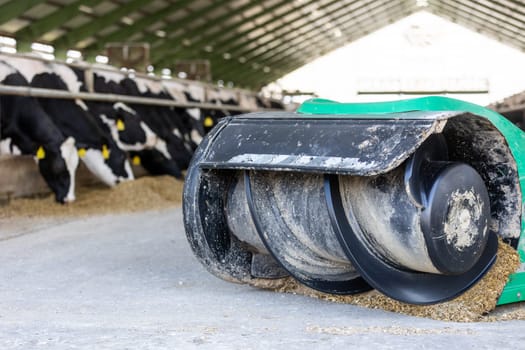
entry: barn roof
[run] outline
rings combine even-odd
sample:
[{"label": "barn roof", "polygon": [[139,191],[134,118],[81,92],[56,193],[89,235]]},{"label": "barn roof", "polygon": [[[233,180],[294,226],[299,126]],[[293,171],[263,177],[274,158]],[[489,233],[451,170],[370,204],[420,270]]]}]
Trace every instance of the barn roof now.
[{"label": "barn roof", "polygon": [[256,0],[21,0],[0,0],[0,34],[16,38],[20,50],[28,49],[33,41],[54,45],[58,57],[69,49],[79,50],[87,60],[104,53],[105,44],[115,42],[146,42],[150,44],[151,63],[157,68],[162,67],[172,68],[177,60],[206,59],[210,61],[214,80],[231,81],[237,85],[256,89],[323,55],[417,11],[425,10],[525,51],[525,3],[520,0]]}]

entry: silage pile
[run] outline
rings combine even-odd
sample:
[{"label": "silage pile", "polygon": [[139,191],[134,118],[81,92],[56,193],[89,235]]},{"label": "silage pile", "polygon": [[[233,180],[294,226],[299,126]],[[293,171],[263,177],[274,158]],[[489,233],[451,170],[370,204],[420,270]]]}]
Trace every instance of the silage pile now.
[{"label": "silage pile", "polygon": [[20,198],[11,200],[9,204],[0,208],[0,218],[29,217],[47,217],[80,216],[103,214],[133,212],[166,208],[181,205],[183,182],[169,176],[159,176],[155,177],[142,177],[133,181],[124,182],[112,188],[101,186],[90,186],[78,188],[76,192],[77,201],[64,205],[55,202],[53,195],[37,198]]},{"label": "silage pile", "polygon": [[252,282],[254,286],[280,292],[298,294],[339,303],[344,303],[362,306],[375,309],[380,309],[415,316],[430,318],[438,320],[460,322],[489,321],[517,319],[525,319],[525,312],[523,308],[495,316],[487,316],[496,306],[497,300],[503,289],[510,274],[516,271],[520,264],[519,257],[515,249],[500,241],[496,263],[494,265],[483,279],[461,296],[448,302],[426,306],[411,305],[396,301],[385,296],[376,291],[346,296],[326,294],[311,289],[300,284],[291,278],[287,278],[276,280],[263,280],[259,279]]}]

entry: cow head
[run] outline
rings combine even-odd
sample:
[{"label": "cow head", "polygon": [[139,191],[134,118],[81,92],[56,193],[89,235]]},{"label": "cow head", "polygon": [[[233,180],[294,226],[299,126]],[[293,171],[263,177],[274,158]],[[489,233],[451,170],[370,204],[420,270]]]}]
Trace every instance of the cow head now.
[{"label": "cow head", "polygon": [[104,106],[97,106],[96,113],[109,130],[112,137],[121,149],[127,151],[137,151],[149,148],[153,148],[157,141],[157,136],[142,120],[135,110],[124,104],[119,102],[112,105]]},{"label": "cow head", "polygon": [[188,167],[192,157],[192,153],[187,149],[182,141],[176,137],[172,137],[166,144],[168,152],[173,160],[176,162],[180,169],[185,169]]},{"label": "cow head", "polygon": [[[134,109],[123,103],[118,102],[113,105],[114,115],[113,119],[119,136],[119,140],[124,144],[124,147],[128,146],[128,150],[137,150],[138,145],[142,145],[141,149],[146,148],[152,148],[156,142],[157,135],[148,127]],[[135,149],[129,149],[129,146],[133,147]]]},{"label": "cow head", "polygon": [[116,177],[116,183],[120,182],[135,179],[126,153],[117,146],[116,143],[111,140],[108,141],[109,147],[109,156],[106,160],[106,164],[111,168],[113,173]]},{"label": "cow head", "polygon": [[198,108],[186,108],[185,113],[190,117],[182,118],[188,121],[190,130],[189,135],[190,140],[196,145],[200,144],[202,139],[205,134],[205,126],[206,120],[203,119],[210,117],[206,114],[206,110],[202,110]]},{"label": "cow head", "polygon": [[112,187],[122,181],[135,179],[134,178],[130,165],[124,152],[115,145],[117,144],[108,142],[102,145],[100,149],[96,148],[89,148],[79,147],[79,156],[89,170],[99,179],[105,184]]},{"label": "cow head", "polygon": [[36,159],[40,172],[48,185],[55,194],[56,201],[62,203],[71,202],[75,200],[75,174],[79,159],[75,145],[75,140],[69,136],[59,147],[41,146],[36,150]]},{"label": "cow head", "polygon": [[150,174],[155,175],[170,175],[174,177],[182,179],[183,177],[182,173],[179,167],[175,161],[167,157],[161,152],[155,149],[145,150],[138,152],[130,152],[130,154],[134,160],[137,159],[137,164],[141,164]]}]

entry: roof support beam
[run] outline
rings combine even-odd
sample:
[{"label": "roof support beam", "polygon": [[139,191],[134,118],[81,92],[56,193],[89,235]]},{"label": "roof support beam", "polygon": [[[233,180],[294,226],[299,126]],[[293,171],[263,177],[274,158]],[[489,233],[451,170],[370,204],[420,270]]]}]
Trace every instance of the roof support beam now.
[{"label": "roof support beam", "polygon": [[[303,17],[299,11],[293,11],[299,13],[299,16],[289,19],[285,22],[280,24],[271,34],[280,39],[276,41],[284,40],[286,42],[286,46],[289,46],[290,42],[286,36],[288,33],[304,32],[303,28],[316,22],[316,19],[309,19],[306,23],[303,21]],[[225,67],[233,66],[245,69],[251,69],[248,64],[238,60],[237,58],[242,57],[245,59],[242,55],[234,54],[232,55],[233,59],[228,60],[218,53],[226,50],[227,49],[222,49],[217,52],[217,50],[212,54],[209,55],[212,68],[212,72],[217,78]],[[328,5],[334,5],[334,7],[330,7],[330,12],[323,14],[326,18],[340,10],[346,11],[348,5],[340,1],[334,1],[326,4],[322,7],[326,10]],[[270,33],[265,32],[253,39],[253,43],[264,37],[270,36]],[[271,37],[266,41],[268,42],[258,43],[259,48],[262,48],[264,44],[273,40],[275,38]],[[290,13],[292,11],[288,11],[285,13]],[[320,41],[319,37],[316,38]],[[297,25],[300,28],[296,28]]]},{"label": "roof support beam", "polygon": [[[214,44],[214,50],[211,54],[204,51],[199,51],[197,50],[192,54],[200,56],[204,54],[207,58],[219,55],[230,51],[231,45],[237,43],[237,47],[242,47],[250,42],[255,42],[260,36],[253,38],[248,37],[249,34],[257,30],[262,29],[266,26],[277,22],[286,17],[295,13],[299,13],[299,17],[301,17],[300,10],[301,7],[310,5],[315,3],[317,0],[310,0],[310,1],[292,8],[279,15],[275,16],[254,27],[242,32],[236,34],[236,38],[226,38]],[[339,2],[335,0],[328,4],[333,4]],[[166,63],[166,59],[159,62],[162,63]],[[266,31],[262,36],[267,35]],[[184,56],[177,55],[177,57],[182,57]]]},{"label": "roof support beam", "polygon": [[[307,43],[297,49],[303,52],[304,56],[298,59],[294,57],[293,51],[286,55],[282,56],[271,65],[274,67],[280,67],[271,71],[270,74],[264,74],[264,71],[256,70],[246,71],[242,73],[235,71],[228,72],[225,78],[233,78],[230,80],[243,82],[247,80],[264,80],[273,81],[273,77],[277,78],[291,71],[285,67],[293,66],[299,67],[326,53],[344,45],[357,39],[365,34],[364,32],[354,33],[344,36],[337,40],[332,41],[321,47],[319,52],[313,52],[307,48],[311,47]],[[379,20],[375,20],[372,16],[368,18],[368,24],[375,24],[378,29],[390,23],[392,19],[399,19],[408,14],[411,10],[407,8],[403,8],[400,10],[390,12],[388,16],[384,16]],[[353,29],[353,23],[350,19],[343,29],[345,31]],[[395,9],[397,6],[390,6],[390,9]]]},{"label": "roof support beam", "polygon": [[507,7],[500,5],[493,1],[483,0],[477,0],[475,1],[469,0],[465,2],[473,5],[471,7],[481,6],[484,10],[483,12],[488,15],[493,15],[500,19],[504,20],[509,22],[509,24],[520,28],[524,28],[525,24],[525,16],[519,12],[512,11]]},{"label": "roof support beam", "polygon": [[[328,45],[322,45],[316,44],[316,38],[318,34],[314,32],[302,37],[300,35],[296,38],[298,43],[275,50],[269,50],[270,55],[260,55],[260,59],[254,61],[258,67],[262,67],[267,66],[274,69],[280,65],[282,61],[295,60],[296,55],[300,61],[302,57],[310,55],[313,52],[317,52],[319,56],[323,55],[337,47],[343,46],[345,43],[363,36],[374,30],[379,29],[379,25],[388,24],[393,18],[397,19],[412,12],[411,8],[389,1],[385,1],[382,3],[378,3],[372,8],[363,8],[362,10],[369,14],[360,21],[360,12],[351,12],[340,18],[344,21],[339,27],[342,33],[340,38],[331,38],[331,40],[327,40]],[[235,73],[235,67],[230,66],[230,70],[223,70],[222,73],[226,76],[230,76]],[[383,13],[388,13],[389,15],[379,20],[373,17]],[[246,68],[253,69],[253,65]],[[324,29],[325,32],[329,32],[329,29]],[[291,44],[297,41],[290,40]],[[333,44],[337,45],[334,48]],[[359,23],[359,26],[355,25]]]},{"label": "roof support beam", "polygon": [[78,42],[95,34],[102,28],[108,27],[117,22],[124,16],[137,10],[144,6],[144,0],[132,0],[105,15],[104,15],[68,32],[68,33],[54,41],[53,44],[55,48],[63,50],[70,48],[75,48],[75,46]]},{"label": "roof support beam", "polygon": [[464,0],[461,2],[451,1],[443,1],[453,7],[459,12],[471,16],[471,15],[489,22],[495,25],[503,27],[502,29],[506,28],[510,30],[516,30],[516,33],[518,33],[517,28],[522,30],[525,29],[525,22],[513,20],[513,19],[503,15],[494,9],[485,7],[481,3],[477,1]]},{"label": "roof support beam", "polygon": [[135,34],[142,31],[149,26],[164,19],[174,13],[184,8],[193,2],[193,0],[183,0],[172,4],[170,4],[153,13],[143,17],[130,26],[124,27],[116,31],[104,36],[100,36],[97,42],[89,45],[83,50],[86,56],[93,56],[101,52],[104,48],[105,43],[112,42],[121,42],[125,41],[130,37]]},{"label": "roof support beam", "polygon": [[493,39],[497,41],[502,42],[509,46],[513,47],[522,51],[525,51],[525,42],[521,41],[521,39],[519,43],[509,35],[497,34],[497,27],[493,27],[488,30],[487,25],[476,21],[473,21],[472,18],[466,17],[462,15],[458,15],[457,13],[442,9],[439,12],[439,16],[443,17],[464,27],[477,32],[485,36]]},{"label": "roof support beam", "polygon": [[[240,54],[247,59],[245,64],[248,65],[253,62],[259,65],[265,65],[271,60],[289,52],[302,54],[303,49],[310,51],[316,46],[315,43],[319,42],[319,37],[322,35],[328,36],[328,41],[334,40],[333,36],[329,36],[333,29],[324,27],[325,23],[318,21],[313,21],[315,27],[305,34],[300,28],[296,30],[290,31],[294,35],[290,37],[283,38],[287,44],[283,46],[281,40],[271,40],[264,44],[265,50],[258,54],[250,56],[250,52],[244,52]],[[379,1],[375,0],[355,8],[345,7],[349,12],[339,15],[338,21],[343,21],[337,25],[346,28],[349,23],[350,25],[348,29],[354,29],[364,22],[369,23],[372,19],[372,27],[375,20],[371,14],[383,13],[392,9],[399,8],[400,4],[392,1]],[[228,66],[222,65],[222,69],[216,70],[216,66],[212,66],[217,75],[223,74],[228,71]],[[355,30],[351,30],[349,34],[342,31],[341,36],[351,36]],[[338,13],[341,8],[336,8],[333,13]],[[359,20],[362,16],[363,20]]]},{"label": "roof support beam", "polygon": [[19,16],[24,13],[24,12],[41,3],[45,0],[17,0],[15,1],[8,1],[0,6],[0,24],[6,23],[10,20]]},{"label": "roof support beam", "polygon": [[492,2],[494,2],[498,4],[502,7],[508,9],[509,14],[513,13],[514,14],[518,14],[522,16],[525,16],[525,5],[522,1],[508,0],[492,0]]},{"label": "roof support beam", "polygon": [[[193,32],[193,28],[187,29],[186,26],[190,25],[194,21],[199,18],[204,17],[214,10],[220,7],[224,7],[226,3],[225,1],[213,1],[210,5],[193,12],[176,22],[170,23],[162,28],[162,30],[169,34],[167,37],[162,39],[155,35],[149,33],[145,33],[142,40],[146,42],[149,42],[152,48],[152,54],[154,51],[154,49],[163,43],[169,41],[173,46],[177,45],[181,45],[183,43],[177,43],[171,38],[177,37],[182,39],[185,36],[190,35],[189,33]],[[179,30],[183,30],[185,34],[177,36],[170,36],[169,33],[175,32]]]},{"label": "roof support beam", "polygon": [[[276,80],[286,74],[287,73],[278,72],[273,73],[273,74],[260,78],[260,80],[252,82],[248,80],[248,84],[253,84],[252,86],[256,87],[257,90],[261,89],[264,86]],[[290,72],[295,70],[299,68],[304,64],[302,63],[292,62],[282,67],[284,72]]]},{"label": "roof support beam", "polygon": [[433,9],[436,15],[445,17],[452,21],[456,21],[466,27],[474,30],[482,32],[486,35],[492,37],[497,40],[504,38],[506,43],[513,45],[524,51],[525,49],[525,41],[521,37],[518,32],[503,28],[496,24],[487,21],[486,19],[473,14],[464,15],[463,12],[459,11],[457,7],[446,2],[439,2],[439,5],[432,5],[431,9]]},{"label": "roof support beam", "polygon": [[[233,55],[237,55],[237,50],[246,48],[249,43],[257,42],[260,39],[269,34],[266,30],[261,34],[255,37],[250,38],[246,35],[260,29],[265,29],[266,26],[271,25],[280,21],[280,25],[278,29],[289,28],[289,26],[300,18],[304,17],[299,8],[315,3],[315,1],[312,1],[306,4],[303,4],[271,19],[260,24],[251,29],[247,33],[243,33],[240,41],[222,41],[216,44],[220,54],[227,52]],[[316,11],[321,11],[341,3],[341,1],[329,1],[317,8]],[[283,22],[281,20],[282,20],[291,15],[299,14]],[[277,29],[275,29],[271,32],[275,32]],[[234,47],[230,45],[235,44]]]},{"label": "roof support beam", "polygon": [[56,28],[60,27],[61,24],[72,18],[79,13],[79,6],[81,5],[93,7],[103,1],[101,0],[78,0],[65,6],[42,18],[34,21],[34,22],[15,33],[17,40],[20,40],[30,42],[37,40],[48,32]]},{"label": "roof support beam", "polygon": [[[297,14],[296,19],[304,16],[301,12],[301,8],[311,6],[319,1],[311,0],[300,4],[276,16],[273,16],[269,19],[243,32],[236,34],[237,38],[226,37],[221,39],[219,42],[215,43],[216,48],[220,54],[231,51],[236,48],[245,46],[250,42],[256,41],[260,36],[250,39],[248,35],[258,30],[263,29],[267,26],[276,24],[283,19],[289,16]],[[321,5],[317,10],[321,10],[333,4],[337,3],[337,1],[330,1]],[[279,23],[282,28],[284,23]],[[237,40],[238,37],[242,40]],[[266,35],[266,31],[265,33],[262,35]]]},{"label": "roof support beam", "polygon": [[[235,32],[235,29],[248,22],[252,21],[277,9],[285,5],[290,4],[289,0],[279,2],[267,8],[263,8],[263,10],[248,18],[245,18],[228,26],[222,27],[217,31],[208,35],[201,35],[210,29],[210,26],[206,23],[196,28],[197,34],[190,39],[190,47],[175,46],[175,48],[168,42],[163,43],[161,46],[157,47],[153,54],[154,60],[159,60],[166,55],[172,55],[177,52],[183,55],[199,54],[203,45],[212,43],[213,48],[214,41],[224,36],[230,32]],[[263,4],[257,2],[249,2],[248,4],[240,7],[234,11],[214,19],[212,20],[217,23],[232,17],[243,12],[252,7]]]},{"label": "roof support beam", "polygon": [[[225,31],[219,24],[255,6],[259,5],[259,2],[249,2],[231,11],[229,11],[224,14],[210,20],[216,25],[210,25],[209,23],[205,23],[197,27],[192,29],[191,36],[188,40],[191,47],[195,47],[200,44],[204,44],[210,41],[204,34],[214,27],[219,27],[218,31],[213,34],[218,35],[223,35]],[[173,45],[169,42],[164,42],[154,50],[154,57],[160,57],[173,50]],[[185,51],[190,51],[193,49],[188,49],[181,46],[176,46],[177,49],[181,49]]]},{"label": "roof support beam", "polygon": [[[287,48],[292,47],[292,51],[296,49],[292,43],[294,39],[304,43],[311,39],[312,42],[309,49],[316,47],[321,35],[325,35],[327,41],[332,41],[331,30],[322,30],[313,35],[307,35],[303,29],[308,25],[314,26],[322,29],[317,18],[308,20],[307,24],[299,24],[299,28],[296,28],[297,19],[289,19],[271,33],[280,39],[272,38],[268,33],[264,33],[251,40],[256,41],[268,37],[266,41],[258,42],[259,46],[256,50],[260,50],[263,54],[270,53],[284,41],[286,43],[282,48]],[[320,10],[329,11],[323,15],[325,18],[334,15],[340,18],[351,14],[352,12],[357,11],[364,18],[368,15],[365,11],[378,8],[378,6],[374,6],[375,1],[370,1],[364,4],[358,1],[353,1],[346,4],[338,1],[325,4]],[[211,56],[212,70],[214,76],[218,78],[222,78],[226,71],[233,68],[235,71],[239,68],[253,70],[249,62],[241,63],[236,60],[227,60],[220,56]],[[246,50],[232,54],[233,57],[240,57],[247,58],[243,55],[248,55],[254,50],[246,49]],[[398,1],[394,2],[390,1],[390,4],[399,7],[400,5],[407,7],[406,1]],[[295,33],[294,37],[290,38],[285,35],[291,33]],[[254,62],[256,65],[263,66],[260,62]],[[355,16],[357,21],[359,21],[360,16]],[[344,10],[345,14],[341,14]]]}]

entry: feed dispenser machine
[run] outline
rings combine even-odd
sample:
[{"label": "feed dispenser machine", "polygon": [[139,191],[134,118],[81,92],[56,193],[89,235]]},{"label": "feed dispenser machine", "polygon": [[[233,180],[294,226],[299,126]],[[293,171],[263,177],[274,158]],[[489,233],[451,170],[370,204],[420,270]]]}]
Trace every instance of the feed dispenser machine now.
[{"label": "feed dispenser machine", "polygon": [[[260,280],[292,276],[301,283],[319,291],[335,294],[360,293],[374,288],[393,299],[412,304],[434,304],[454,298],[476,283],[491,267],[497,257],[498,237],[518,250],[524,262],[523,209],[522,189],[525,181],[525,138],[524,133],[499,114],[474,104],[442,97],[427,97],[384,103],[344,104],[318,99],[306,102],[295,112],[277,112],[255,113],[224,119],[207,135],[196,152],[187,175],[184,191],[184,221],[188,239],[196,256],[211,273],[228,281],[253,284]],[[525,288],[524,272],[512,274],[499,300],[500,304],[519,301]]]}]

